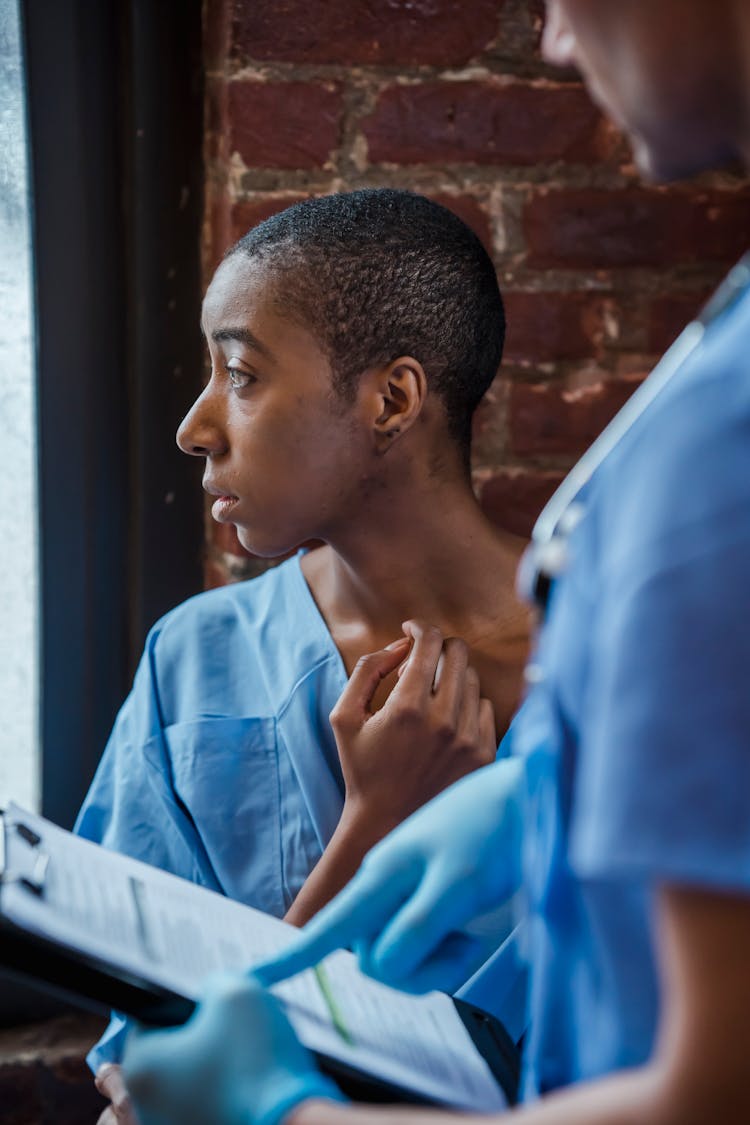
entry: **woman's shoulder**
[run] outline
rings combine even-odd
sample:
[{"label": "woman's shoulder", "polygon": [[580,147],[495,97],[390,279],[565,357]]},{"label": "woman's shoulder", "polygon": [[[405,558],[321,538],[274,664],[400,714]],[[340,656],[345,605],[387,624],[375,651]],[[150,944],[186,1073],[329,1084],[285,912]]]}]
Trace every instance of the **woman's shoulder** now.
[{"label": "woman's shoulder", "polygon": [[301,578],[298,557],[292,557],[253,578],[198,593],[172,609],[158,621],[153,630],[161,639],[170,634],[182,640],[187,636],[208,631],[235,629],[247,630],[259,625],[270,616],[279,616],[297,591]]},{"label": "woman's shoulder", "polygon": [[251,580],[208,591],[192,597],[163,617],[150,633],[146,648],[151,671],[163,698],[191,699],[206,707],[222,693],[243,708],[249,707],[248,694],[258,694],[269,714],[282,708],[297,684],[316,670],[337,662],[337,652],[300,571],[299,557],[293,557]]}]

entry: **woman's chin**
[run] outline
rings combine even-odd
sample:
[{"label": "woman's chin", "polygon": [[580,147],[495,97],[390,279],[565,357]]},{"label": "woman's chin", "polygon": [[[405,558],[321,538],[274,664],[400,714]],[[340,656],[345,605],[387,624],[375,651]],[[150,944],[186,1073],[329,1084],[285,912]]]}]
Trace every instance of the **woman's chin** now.
[{"label": "woman's chin", "polygon": [[278,559],[292,554],[297,548],[299,544],[295,541],[291,541],[287,538],[263,536],[255,529],[236,526],[237,536],[240,544],[249,554],[262,559]]}]

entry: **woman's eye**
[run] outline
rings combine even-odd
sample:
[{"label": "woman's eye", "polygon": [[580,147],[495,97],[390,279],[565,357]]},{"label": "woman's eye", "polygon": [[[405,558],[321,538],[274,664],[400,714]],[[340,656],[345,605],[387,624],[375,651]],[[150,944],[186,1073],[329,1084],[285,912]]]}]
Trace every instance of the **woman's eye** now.
[{"label": "woman's eye", "polygon": [[231,387],[236,390],[245,389],[253,380],[253,376],[246,372],[233,368],[228,368],[227,371]]}]

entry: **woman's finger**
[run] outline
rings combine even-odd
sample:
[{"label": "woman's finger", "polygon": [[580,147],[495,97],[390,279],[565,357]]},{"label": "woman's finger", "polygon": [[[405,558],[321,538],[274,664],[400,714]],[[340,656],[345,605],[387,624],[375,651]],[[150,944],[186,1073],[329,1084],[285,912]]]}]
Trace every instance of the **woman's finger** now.
[{"label": "woman's finger", "polygon": [[111,1103],[110,1109],[112,1114],[110,1121],[119,1125],[135,1125],[135,1118],[131,1099],[126,1085],[121,1067],[115,1064],[105,1064],[98,1070],[95,1080],[96,1087],[101,1094],[109,1099]]},{"label": "woman's finger", "polygon": [[411,701],[415,706],[423,708],[431,698],[438,664],[443,648],[443,635],[438,628],[422,621],[406,621],[403,626],[405,634],[413,640],[413,645],[403,672],[396,687],[387,702],[386,706],[392,708],[399,702]]},{"label": "woman's finger", "polygon": [[330,715],[330,720],[334,729],[353,725],[358,729],[370,714],[370,704],[379,684],[403,662],[411,643],[409,637],[404,637],[385,648],[374,653],[365,655],[358,661],[346,686]]},{"label": "woman's finger", "polygon": [[465,680],[468,663],[468,648],[464,641],[457,637],[450,637],[445,640],[434,684],[434,692],[436,711],[448,728],[455,730],[458,725],[465,685]]},{"label": "woman's finger", "polygon": [[481,756],[483,761],[488,764],[495,760],[497,753],[497,738],[494,706],[488,698],[481,698],[479,705],[479,734],[478,738]]},{"label": "woman's finger", "polygon": [[98,1070],[95,1077],[95,1084],[98,1091],[113,1103],[122,1096],[126,1089],[120,1066],[113,1063],[104,1063]]},{"label": "woman's finger", "polygon": [[460,740],[464,745],[473,747],[477,746],[481,748],[483,744],[480,737],[480,683],[479,676],[474,668],[468,667],[465,672],[462,697],[457,725],[457,734]]}]

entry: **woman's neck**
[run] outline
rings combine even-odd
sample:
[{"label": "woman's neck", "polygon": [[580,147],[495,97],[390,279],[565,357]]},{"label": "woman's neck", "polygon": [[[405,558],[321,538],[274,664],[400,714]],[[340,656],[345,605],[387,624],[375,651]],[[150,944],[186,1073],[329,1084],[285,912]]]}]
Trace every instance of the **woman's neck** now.
[{"label": "woman's neck", "polygon": [[514,592],[514,573],[524,542],[495,528],[481,511],[468,483],[458,481],[453,483],[435,482],[422,490],[422,495],[394,501],[392,497],[380,507],[369,505],[366,518],[303,559],[303,573],[336,641],[342,636],[360,634],[364,643],[392,640],[401,633],[401,622],[414,616],[430,621],[448,633],[462,633],[470,643],[472,634],[494,631],[500,621],[521,613]]}]

